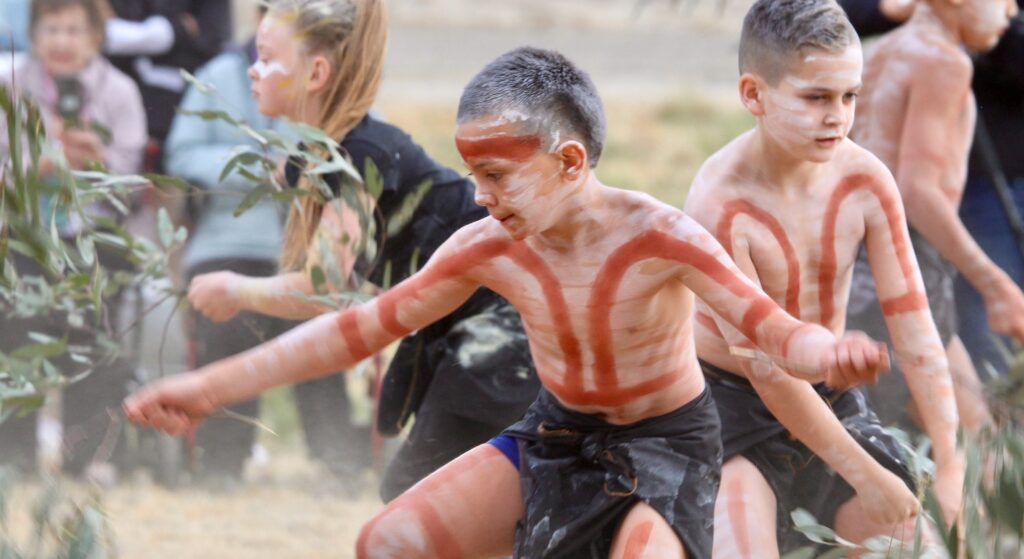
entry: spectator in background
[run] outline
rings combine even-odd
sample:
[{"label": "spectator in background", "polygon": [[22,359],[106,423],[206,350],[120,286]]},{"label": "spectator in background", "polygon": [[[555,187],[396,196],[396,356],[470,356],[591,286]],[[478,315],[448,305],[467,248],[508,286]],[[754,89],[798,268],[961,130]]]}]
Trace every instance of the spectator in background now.
[{"label": "spectator in background", "polygon": [[160,171],[159,147],[169,132],[176,108],[184,95],[187,83],[180,73],[181,69],[194,72],[222,50],[231,38],[231,0],[102,0],[107,6],[106,40],[104,51],[115,65],[134,79],[141,90],[146,109],[149,134],[153,141],[150,152],[152,170]]},{"label": "spectator in background", "polygon": [[[139,90],[133,82],[98,53],[104,36],[104,20],[94,0],[33,0],[30,13],[31,53],[1,77],[0,81],[38,103],[48,138],[61,150],[71,170],[82,170],[94,162],[102,163],[114,174],[132,174],[140,170],[146,138],[146,121]],[[103,409],[117,407],[131,370],[120,360],[71,386],[64,392],[63,431],[65,470],[75,475],[84,472],[106,431],[109,419]],[[70,344],[88,343],[89,335],[70,327],[65,316],[50,316],[27,319],[0,318],[0,352],[30,343],[26,334],[35,331],[68,338]],[[0,424],[0,461],[31,467],[36,457],[35,414]],[[43,223],[54,219],[62,239],[71,240],[86,226],[55,204],[55,196],[41,196]],[[10,254],[21,275],[42,275],[36,262],[12,250]],[[55,184],[56,163],[44,155],[39,162],[40,177],[50,184]],[[124,259],[108,253],[98,246],[100,260],[109,269],[128,266]],[[69,358],[56,363],[66,376],[81,371]],[[9,159],[6,128],[0,131],[0,160]],[[118,317],[117,295],[104,302],[110,317]],[[96,204],[89,212],[114,217],[113,209]]]},{"label": "spectator in background", "polygon": [[[180,113],[174,120],[164,148],[166,171],[199,187],[206,193],[196,206],[195,219],[183,261],[186,280],[215,271],[262,277],[277,274],[277,261],[281,249],[284,208],[267,199],[236,217],[232,214],[244,195],[257,185],[236,172],[220,182],[221,169],[241,148],[258,149],[255,140],[225,122],[206,120]],[[323,461],[340,482],[359,483],[358,470],[368,464],[369,430],[357,430],[351,423],[345,376],[335,375],[296,385],[294,390],[309,452],[314,458]],[[248,69],[257,59],[254,39],[241,48],[231,49],[215,58],[197,71],[196,78],[216,88],[214,95],[205,95],[193,86],[188,89],[180,106],[184,111],[227,110],[234,117],[258,128],[282,130],[282,123],[262,115],[252,95]],[[298,323],[246,310],[225,322],[215,322],[192,310],[190,336],[197,368],[229,356],[276,337]],[[200,478],[211,484],[229,486],[239,478],[256,436],[253,426],[235,420],[205,423],[196,433],[196,443],[202,450]],[[259,399],[238,404],[231,409],[246,416],[259,416]]]},{"label": "spectator in background", "polygon": [[29,0],[4,0],[0,5],[0,51],[8,50],[23,51],[28,48],[28,26]]},{"label": "spectator in background", "polygon": [[[977,101],[979,130],[983,127],[992,138],[999,169],[1008,182],[1016,208],[1024,211],[1024,110],[1024,23],[1019,16],[1011,20],[1009,28],[993,51],[975,55],[972,85]],[[1024,257],[1018,240],[1011,228],[1009,219],[995,189],[992,169],[984,163],[982,142],[976,137],[972,147],[966,187],[959,211],[965,226],[989,257],[1019,285],[1024,285]],[[1000,373],[1007,368],[989,327],[983,300],[977,290],[959,276],[956,281],[956,298],[961,337],[983,378],[990,364]],[[881,33],[897,27],[912,13],[915,3],[898,0],[839,0],[861,35]],[[1024,11],[1024,0],[1017,0],[1018,6]],[[903,9],[893,9],[898,3]]]}]

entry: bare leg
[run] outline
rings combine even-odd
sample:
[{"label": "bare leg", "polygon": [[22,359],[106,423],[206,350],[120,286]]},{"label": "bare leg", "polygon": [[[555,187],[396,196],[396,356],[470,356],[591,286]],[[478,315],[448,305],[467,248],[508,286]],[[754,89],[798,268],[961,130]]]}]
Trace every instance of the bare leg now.
[{"label": "bare leg", "polygon": [[361,559],[386,559],[493,557],[510,554],[513,548],[516,522],[523,516],[523,506],[518,472],[505,455],[490,444],[483,444],[469,451],[418,483],[391,503],[362,528],[357,544],[357,556]]},{"label": "bare leg", "polygon": [[681,542],[673,530],[661,515],[648,505],[641,502],[634,506],[624,519],[614,539],[609,557],[613,559],[684,559],[686,555]]},{"label": "bare leg", "polygon": [[[865,513],[858,496],[855,496],[841,506],[836,513],[834,521],[835,531],[840,537],[859,544],[872,537],[881,535],[902,541],[906,547],[911,548],[915,537],[916,517],[912,517],[900,524],[894,525],[879,524],[869,519]],[[923,538],[924,544],[930,544],[936,541],[930,523],[926,523]],[[859,557],[861,553],[853,552],[848,557],[854,558]]]},{"label": "bare leg", "polygon": [[968,353],[959,336],[953,336],[946,350],[954,385],[954,392],[961,423],[968,433],[976,433],[984,426],[989,424],[992,420],[984,394],[984,390],[978,374]]},{"label": "bare leg", "polygon": [[777,503],[775,495],[765,478],[750,461],[741,457],[734,457],[723,466],[721,482],[715,509],[713,558],[721,559],[778,558],[779,554],[776,533],[776,519]]}]

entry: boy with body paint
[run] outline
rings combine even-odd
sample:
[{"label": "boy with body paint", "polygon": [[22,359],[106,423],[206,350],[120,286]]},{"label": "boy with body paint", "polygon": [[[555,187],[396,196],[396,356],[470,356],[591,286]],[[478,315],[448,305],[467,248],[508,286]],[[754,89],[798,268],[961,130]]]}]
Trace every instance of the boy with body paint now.
[{"label": "boy with body paint", "polygon": [[462,228],[440,247],[422,271],[367,304],[321,317],[247,353],[148,386],[125,402],[129,419],[181,434],[222,406],[270,388],[347,368],[394,340],[443,317],[483,285],[506,297],[521,313],[544,390],[523,419],[500,436],[464,454],[396,499],[363,528],[357,546],[357,557],[488,557],[515,552],[517,557],[710,557],[713,511],[721,457],[718,420],[695,356],[691,315],[695,294],[763,351],[815,379],[841,387],[873,378],[888,365],[886,350],[860,333],[838,338],[827,329],[793,319],[742,274],[711,235],[686,215],[645,195],[602,185],[593,172],[604,145],[605,119],[600,100],[588,76],[556,52],[523,47],[497,58],[468,84],[460,102],[455,143],[477,182],[476,200],[491,216]]},{"label": "boy with body paint", "polygon": [[[744,20],[739,56],[741,101],[757,119],[757,126],[712,156],[698,172],[684,209],[715,235],[739,267],[794,317],[819,324],[838,335],[843,331],[852,270],[859,247],[865,245],[896,349],[933,444],[937,467],[935,487],[947,519],[954,519],[959,506],[964,472],[955,447],[958,419],[946,357],[930,313],[908,233],[898,190],[890,173],[878,159],[846,138],[852,124],[862,69],[861,45],[843,10],[832,0],[757,0]],[[729,348],[751,343],[706,305],[698,304],[696,345],[721,418],[725,461],[716,512],[715,557],[772,557],[802,538],[792,530],[789,512],[802,506],[849,541],[859,542],[876,534],[912,536],[917,504],[913,479],[898,441],[887,433],[858,391],[840,392],[796,379],[779,369],[737,359]]]},{"label": "boy with body paint", "polygon": [[[896,178],[910,225],[912,242],[957,389],[956,395],[962,420],[967,431],[976,431],[991,420],[976,369],[957,333],[956,305],[953,291],[957,272],[982,295],[991,330],[1024,342],[1024,295],[1014,281],[987,256],[959,218],[958,209],[965,185],[969,152],[976,119],[976,108],[971,86],[973,67],[966,50],[983,52],[994,47],[1017,11],[1016,0],[931,0],[920,2],[909,22],[880,40],[867,58],[859,118],[851,137],[882,160]],[[882,309],[875,298],[867,262],[862,256],[855,267],[849,325],[884,335]],[[868,392],[881,418],[912,427],[907,402],[907,385],[901,375],[893,375]]]}]

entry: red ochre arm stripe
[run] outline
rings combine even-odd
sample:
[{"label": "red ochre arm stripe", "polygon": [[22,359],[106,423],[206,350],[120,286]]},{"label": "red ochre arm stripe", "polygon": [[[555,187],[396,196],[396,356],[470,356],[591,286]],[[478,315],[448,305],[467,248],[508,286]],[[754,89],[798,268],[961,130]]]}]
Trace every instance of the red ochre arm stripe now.
[{"label": "red ochre arm stripe", "polygon": [[887,316],[917,311],[928,308],[928,302],[927,297],[924,293],[917,291],[913,291],[900,296],[890,298],[880,302],[883,314]]}]

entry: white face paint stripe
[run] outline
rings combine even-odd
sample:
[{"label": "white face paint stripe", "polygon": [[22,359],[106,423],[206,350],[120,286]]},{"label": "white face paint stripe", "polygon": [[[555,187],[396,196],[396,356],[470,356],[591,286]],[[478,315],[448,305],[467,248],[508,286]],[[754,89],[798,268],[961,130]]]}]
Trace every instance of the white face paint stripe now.
[{"label": "white face paint stripe", "polygon": [[275,73],[286,76],[291,74],[290,70],[285,68],[280,62],[276,62],[267,63],[258,59],[252,66],[253,69],[261,80]]}]

